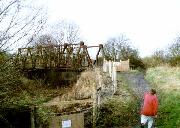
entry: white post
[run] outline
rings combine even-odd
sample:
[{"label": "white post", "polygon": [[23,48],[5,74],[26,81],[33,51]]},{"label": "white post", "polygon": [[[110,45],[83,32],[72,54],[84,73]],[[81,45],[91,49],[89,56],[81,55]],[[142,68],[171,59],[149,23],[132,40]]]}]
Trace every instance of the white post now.
[{"label": "white post", "polygon": [[116,63],[112,62],[112,77],[111,78],[113,82],[114,80],[114,68],[115,64]]},{"label": "white post", "polygon": [[114,92],[115,93],[117,89],[117,80],[116,76],[117,78],[116,66],[113,66],[113,80]]},{"label": "white post", "polygon": [[112,77],[112,63],[113,62],[109,61],[109,76]]},{"label": "white post", "polygon": [[103,65],[103,72],[107,72],[107,62],[104,58]]},{"label": "white post", "polygon": [[122,71],[122,61],[120,59],[119,70]]}]

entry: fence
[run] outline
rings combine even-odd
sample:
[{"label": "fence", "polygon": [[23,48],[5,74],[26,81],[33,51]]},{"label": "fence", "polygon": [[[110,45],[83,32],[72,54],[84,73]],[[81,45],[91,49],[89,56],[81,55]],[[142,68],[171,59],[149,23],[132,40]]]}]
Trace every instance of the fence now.
[{"label": "fence", "polygon": [[129,59],[126,61],[121,61],[120,59],[120,62],[116,62],[104,60],[103,67],[103,72],[108,72],[110,77],[112,78],[113,87],[114,93],[116,92],[117,88],[117,77],[116,79],[117,75],[117,71],[128,71],[130,69],[129,66]]},{"label": "fence", "polygon": [[130,69],[129,66],[129,59],[125,61],[121,61],[120,59],[119,65],[116,66],[117,71],[128,71]]}]

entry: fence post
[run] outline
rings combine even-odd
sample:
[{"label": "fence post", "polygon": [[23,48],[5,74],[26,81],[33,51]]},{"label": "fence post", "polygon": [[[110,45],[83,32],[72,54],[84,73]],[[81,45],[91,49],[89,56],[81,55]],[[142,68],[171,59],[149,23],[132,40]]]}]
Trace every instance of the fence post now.
[{"label": "fence post", "polygon": [[102,77],[100,73],[101,73],[101,70],[95,69],[95,75],[96,73],[95,78],[95,83],[93,83],[93,88],[94,86],[93,93],[93,128],[96,128],[97,112],[98,108],[101,102],[101,91],[103,86],[101,85],[103,84]]},{"label": "fence post", "polygon": [[113,80],[114,92],[115,93],[117,89],[117,74],[116,67],[117,66],[113,65]]},{"label": "fence post", "polygon": [[112,74],[112,63],[113,62],[109,61],[109,75],[111,78]]},{"label": "fence post", "polygon": [[103,65],[103,72],[107,72],[107,62],[104,58]]},{"label": "fence post", "polygon": [[97,102],[96,97],[96,92],[97,94],[96,89],[96,83],[94,83],[93,87],[94,85],[93,98],[93,128],[96,128],[96,114],[97,116],[96,109],[96,104]]},{"label": "fence post", "polygon": [[31,128],[35,128],[35,115],[34,117],[35,107],[33,105],[31,108]]}]

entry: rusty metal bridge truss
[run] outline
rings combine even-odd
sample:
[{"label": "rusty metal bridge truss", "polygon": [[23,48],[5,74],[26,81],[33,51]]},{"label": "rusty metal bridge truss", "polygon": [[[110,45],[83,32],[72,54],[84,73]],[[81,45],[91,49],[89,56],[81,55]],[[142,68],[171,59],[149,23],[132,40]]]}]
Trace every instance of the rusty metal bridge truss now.
[{"label": "rusty metal bridge truss", "polygon": [[[103,56],[103,45],[101,44],[98,46],[86,46],[83,41],[78,44],[70,44],[66,43],[62,45],[40,45],[33,47],[24,48],[20,48],[19,47],[17,56],[15,58],[15,63],[19,68],[27,70],[36,69],[50,69],[69,70],[83,70],[89,67],[93,67],[94,64],[98,64],[98,62],[99,56],[101,51]],[[92,60],[88,52],[88,48],[94,48],[92,47],[97,47],[99,48],[97,53],[96,56],[96,60]]]}]

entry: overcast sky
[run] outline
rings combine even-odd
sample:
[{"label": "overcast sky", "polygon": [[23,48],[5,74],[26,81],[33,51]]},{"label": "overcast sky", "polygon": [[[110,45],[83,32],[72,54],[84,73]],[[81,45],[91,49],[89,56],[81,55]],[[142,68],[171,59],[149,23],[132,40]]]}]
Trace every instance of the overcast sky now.
[{"label": "overcast sky", "polygon": [[50,22],[52,22],[63,19],[69,20],[75,22],[80,28],[82,36],[85,41],[87,45],[93,45],[102,43],[106,42],[108,38],[118,36],[118,34],[123,33],[132,41],[134,47],[138,48],[141,56],[147,56],[157,49],[161,49],[167,47],[174,39],[180,32],[180,0],[41,0],[48,9],[48,13]]}]

